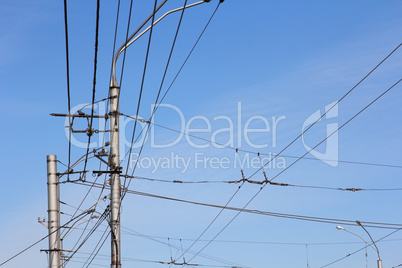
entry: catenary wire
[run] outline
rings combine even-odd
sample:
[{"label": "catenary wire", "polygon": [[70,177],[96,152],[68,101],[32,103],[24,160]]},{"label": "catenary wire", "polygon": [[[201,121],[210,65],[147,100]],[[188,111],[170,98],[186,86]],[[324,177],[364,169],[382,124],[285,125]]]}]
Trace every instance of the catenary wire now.
[{"label": "catenary wire", "polygon": [[235,180],[210,181],[205,180],[201,181],[194,181],[172,180],[157,179],[138,176],[127,176],[127,178],[154,182],[158,182],[178,184],[233,184],[237,184],[245,182],[252,184],[261,185],[268,183],[273,186],[292,187],[304,188],[319,189],[329,190],[346,191],[354,192],[363,191],[401,191],[402,188],[371,188],[349,187],[345,188],[339,187],[315,186],[311,185],[302,185],[292,184],[280,182],[272,182],[268,180],[266,181],[256,181],[247,179]]},{"label": "catenary wire", "polygon": [[[212,242],[217,243],[250,244],[256,244],[279,245],[286,245],[303,246],[307,245],[312,246],[338,245],[359,244],[366,244],[365,242],[361,242],[357,241],[353,242],[309,242],[288,242],[268,241],[264,241],[242,240],[220,240],[216,239]],[[136,236],[141,237],[146,236],[151,238],[167,240],[169,239],[178,241],[182,240],[183,241],[195,241],[195,238],[180,238],[170,237],[151,235],[144,235],[146,234],[141,235],[124,231],[122,231],[122,234]],[[398,239],[389,239],[378,241],[383,243],[385,242],[389,242],[402,241],[402,238]],[[200,239],[199,242],[206,242],[211,241],[208,239]],[[78,230],[83,228],[76,227],[77,231]],[[96,232],[104,232],[100,230],[96,230]],[[124,228],[124,226],[121,227]]]},{"label": "catenary wire", "polygon": [[[149,36],[146,54],[143,71],[140,89],[139,96],[137,104],[136,115],[135,117],[138,118],[141,102],[145,79],[147,67],[150,48],[152,38],[153,28],[154,23],[155,19],[157,4],[157,0],[155,0],[154,5],[150,31]],[[132,151],[135,134],[137,126],[137,120],[134,121],[134,126],[132,135],[131,144],[131,145],[128,153],[130,157]],[[126,174],[127,176],[128,171],[128,167],[129,163],[128,162]]]},{"label": "catenary wire", "polygon": [[[155,109],[155,113],[159,107],[170,90],[181,72],[185,65],[188,61],[193,52],[198,44],[213,18],[217,10],[216,8],[215,10],[209,19],[206,25],[203,29],[192,48],[187,56],[185,60],[182,64],[179,70],[176,74],[175,77],[169,86],[167,90],[164,94],[160,101]],[[135,138],[135,142],[137,142],[139,138],[142,134],[144,130],[143,128],[139,134],[138,134],[136,140]],[[128,153],[129,152],[127,152],[124,158],[124,159],[127,157]],[[133,119],[137,120],[137,118],[130,117]],[[148,121],[148,122],[152,120],[152,118],[151,117]]]},{"label": "catenary wire", "polygon": [[[288,148],[301,137],[319,121],[330,111],[337,105],[348,95],[359,85],[372,73],[387,59],[402,45],[401,43],[378,64],[362,79],[353,87],[345,94],[332,106],[327,110],[325,112],[321,117],[314,122],[290,143],[276,155],[264,165],[251,175],[248,179],[252,178],[256,174],[276,158]],[[214,237],[211,241],[204,246],[198,253],[202,252],[205,248],[229,226],[237,217],[242,211],[241,209]],[[258,195],[267,184],[263,185],[259,191],[247,202],[243,209],[247,207],[250,202]],[[197,256],[197,254],[191,258],[190,261]],[[300,158],[293,163],[295,163],[301,159]],[[313,148],[314,150],[318,145]],[[325,140],[329,138],[328,136]],[[282,174],[283,172],[279,173]]]},{"label": "catenary wire", "polygon": [[[225,260],[221,258],[215,257],[205,254],[200,254],[201,257],[218,262],[224,264],[231,265],[235,267],[247,267],[247,266],[240,264],[236,263],[232,261]],[[122,226],[122,229],[126,230],[128,232],[143,238],[159,243],[164,245],[169,246],[169,244],[168,243],[152,237],[146,235],[138,232],[126,227]],[[180,247],[173,245],[170,246],[174,248],[180,251]],[[193,251],[188,251],[191,253],[196,253]]]},{"label": "catenary wire", "polygon": [[[360,248],[360,249],[348,254],[347,255],[332,262],[320,267],[321,268],[323,268],[331,265],[336,263],[353,255],[363,250],[368,247],[371,243],[370,244],[365,246],[366,247]],[[378,242],[388,237],[401,230],[401,228],[396,230],[395,230],[387,235],[375,241],[376,242]]]},{"label": "catenary wire", "polygon": [[[343,124],[340,127],[325,138],[319,143],[311,149],[290,165],[273,177],[270,181],[272,181],[276,178],[282,174],[300,160],[311,151],[313,150],[329,138],[335,133],[337,132],[350,122],[374,103],[402,81],[402,79],[400,79],[371,102],[362,109]],[[264,185],[263,185],[251,199],[244,205],[242,209],[240,209],[236,215],[220,230],[209,243],[208,243],[198,252],[201,252],[217,237],[239,216],[241,212],[243,212],[246,207],[254,200],[265,187],[268,183]],[[261,170],[263,167],[256,172],[251,175],[248,179],[249,179],[254,176],[257,172]],[[189,261],[190,261],[195,257],[198,255],[194,255]],[[316,220],[320,222],[322,220]]]},{"label": "catenary wire", "polygon": [[19,252],[1,263],[0,262],[0,266],[2,266],[23,253],[36,245],[42,241],[47,238],[54,233],[58,231],[62,228],[64,228],[68,226],[68,224],[77,219],[80,217],[83,217],[85,213],[91,213],[87,211],[84,211],[84,212],[78,215],[72,219],[49,234],[42,238],[37,241]]},{"label": "catenary wire", "polygon": [[[285,151],[288,148],[301,137],[318,122],[326,115],[343,100],[356,88],[367,78],[383,63],[396,51],[402,46],[402,43],[401,43],[394,49],[379,63],[354,86],[347,92],[327,110],[314,122],[308,127],[299,135],[286,146],[277,154],[270,160],[263,166],[266,166]],[[254,172],[251,177],[253,176],[260,171],[263,167]]]},{"label": "catenary wire", "polygon": [[[67,92],[67,96],[68,116],[71,112],[71,106],[70,89],[69,60],[69,50],[68,31],[67,0],[64,0],[64,19],[65,41],[65,45],[66,53],[65,51],[66,57],[66,72]],[[68,157],[68,168],[69,170],[71,159],[71,138],[72,134],[71,125],[71,117],[69,116],[69,136]],[[69,173],[67,176],[69,177]]]},{"label": "catenary wire", "polygon": [[[198,242],[214,223],[219,217],[223,212],[225,209],[237,194],[245,183],[245,181],[243,181],[243,182],[237,189],[234,193],[229,199],[224,206],[207,226],[204,230],[197,238],[178,258],[184,257],[185,254]],[[244,174],[242,169],[241,172],[241,173],[244,179]],[[238,151],[235,152],[238,153]],[[172,266],[171,264],[170,268]]]},{"label": "catenary wire", "polygon": [[[86,267],[89,267],[98,254],[101,249],[111,233],[110,231],[108,232],[106,231],[110,228],[108,227],[107,227],[104,232],[104,233],[100,239],[98,243],[95,247],[93,251],[90,255],[88,259],[88,261],[90,257],[91,259]],[[107,233],[106,237],[103,239],[103,236]],[[102,244],[99,243],[102,241],[102,238],[103,240]],[[84,265],[88,262],[86,261]],[[96,249],[96,253],[95,251]]]},{"label": "catenary wire", "polygon": [[67,260],[64,262],[64,266],[66,266],[69,261],[88,240],[99,226],[101,226],[102,222],[105,220],[106,220],[110,213],[110,209],[106,209],[102,214],[101,216],[92,228],[88,233],[87,235],[76,249],[75,248],[79,242],[81,237],[78,240],[72,249],[71,255],[67,256]]},{"label": "catenary wire", "polygon": [[[128,41],[128,39],[130,27],[132,14],[133,0],[130,1],[129,13],[128,18],[126,35],[125,42],[126,44]],[[122,62],[121,72],[120,79],[120,87],[122,86],[123,76],[125,63],[126,55],[126,50],[124,50]],[[115,53],[115,50],[113,50],[114,52],[113,51],[112,66],[113,64],[114,57]],[[112,74],[113,76],[113,71],[111,68],[111,73],[110,80],[113,79]],[[117,107],[119,107],[119,98],[117,101]],[[116,31],[117,29],[117,24],[116,26]]]},{"label": "catenary wire", "polygon": [[[181,26],[184,13],[187,2],[187,0],[185,0],[183,6],[183,7],[178,24],[177,28],[171,48],[162,79],[160,85],[158,92],[153,110],[151,116],[151,122],[153,115],[154,115],[156,106],[158,102],[161,91],[163,86],[170,63],[173,53],[177,39],[179,31]],[[132,135],[131,144],[128,156],[129,157],[127,163],[126,172],[126,176],[128,173],[129,167],[132,149],[135,135],[135,131],[137,122],[137,120],[135,120],[134,130]],[[145,142],[145,138],[140,149],[138,157],[139,157],[143,149]],[[146,137],[149,130],[150,126],[148,123],[147,128],[147,130],[145,135]],[[134,173],[137,165],[137,161],[133,169],[132,173]],[[136,119],[138,116],[139,112],[138,108],[137,110]],[[129,187],[130,182],[129,180],[127,187]],[[126,179],[123,184],[126,185]],[[122,200],[124,197],[123,195]],[[153,26],[153,21],[152,24]]]},{"label": "catenary wire", "polygon": [[[279,217],[318,222],[334,224],[340,224],[356,226],[356,220],[348,220],[331,218],[307,216],[301,215],[281,213],[266,211],[254,210],[250,209],[225,206],[221,205],[211,204],[181,199],[164,196],[126,189],[121,190],[131,194],[155,198],[167,200],[184,203],[202,206],[217,208],[219,209],[224,208],[228,210],[242,212],[267,216]],[[370,222],[372,221],[360,221],[367,227],[389,229],[398,229],[402,227],[402,224],[396,223]],[[88,182],[73,182],[79,185],[91,186]],[[99,184],[95,184],[94,187],[103,187],[103,185]]]},{"label": "catenary wire", "polygon": [[92,97],[91,108],[91,112],[90,123],[87,130],[88,140],[87,146],[86,155],[84,163],[84,170],[86,169],[88,158],[90,144],[92,135],[93,135],[93,127],[92,129],[93,123],[94,108],[95,100],[96,86],[97,64],[98,50],[99,28],[99,22],[100,4],[100,0],[97,0],[96,9],[96,16],[95,37],[95,50],[94,61],[93,80]]},{"label": "catenary wire", "polygon": [[[258,154],[262,155],[271,156],[275,154],[269,154],[252,151],[234,147],[232,146],[216,142],[209,139],[204,138],[191,134],[184,132],[168,127],[152,122],[147,121],[146,123],[161,128],[174,132],[198,139],[225,148],[236,150],[236,149],[240,152],[248,153],[258,155]],[[325,159],[319,159],[311,157],[305,157],[302,159],[309,160],[321,161],[336,162],[350,164],[362,165],[373,166],[385,167],[394,168],[402,168],[402,165],[395,165],[379,163],[366,162],[356,161],[343,160]],[[288,158],[299,158],[298,156],[286,155],[281,154],[281,157]],[[123,114],[122,115],[132,119],[135,118],[130,116]]]},{"label": "catenary wire", "polygon": [[[293,242],[288,242],[266,241],[259,241],[239,240],[215,240],[212,242],[217,243],[230,243],[237,244],[235,243],[242,244],[255,244],[278,245],[284,245],[301,246],[305,246],[306,244],[309,246],[337,245],[360,244],[365,244],[365,242],[315,242],[311,243]],[[183,241],[195,241],[195,238],[192,239],[188,238],[175,238],[169,237],[170,240],[175,240],[179,241],[180,239]],[[383,240],[379,242],[388,242],[401,241],[402,239],[389,239],[387,240]],[[161,239],[168,239],[168,237],[156,236],[149,236],[149,237]],[[203,242],[207,242],[211,240],[206,239],[201,239],[198,241]],[[141,236],[136,234],[130,233],[124,233],[128,235],[139,236]]]},{"label": "catenary wire", "polygon": [[[94,109],[96,80],[97,66],[98,44],[99,30],[100,4],[100,0],[97,0],[96,11],[96,20],[95,41],[95,45],[94,66],[93,83],[92,96],[92,100],[91,115],[89,129],[88,142],[87,147],[87,151],[85,155],[84,170],[85,171],[88,159],[89,150],[91,135],[92,137],[92,129],[93,117]],[[78,211],[78,210],[82,205],[86,199],[90,192],[92,188],[90,188],[80,203],[77,209],[74,213],[73,216],[75,216]],[[84,171],[84,177],[86,176]]]},{"label": "catenary wire", "polygon": [[[305,156],[324,142],[329,138],[340,130],[346,125],[349,123],[364,111],[377,101],[392,89],[399,84],[402,80],[402,79],[399,79],[399,80],[373,100],[357,113],[344,123],[338,128],[333,132],[312,148],[310,150],[300,157],[294,162],[288,166],[272,178],[270,181],[272,181],[275,179],[299,161]],[[249,177],[249,179],[256,174],[255,172],[253,175]]]},{"label": "catenary wire", "polygon": [[[159,264],[163,265],[170,264],[171,260],[170,262],[154,260],[149,260],[134,258],[128,257],[124,257],[126,258],[122,258],[122,261],[129,262],[135,262],[152,263]],[[203,264],[191,264],[186,262],[184,265],[187,266],[206,267],[213,267],[220,268],[218,267],[227,268],[233,268],[234,266],[220,265],[215,265],[207,264],[209,265]],[[97,259],[99,260],[108,260],[109,258],[109,256],[104,255],[100,258]],[[85,259],[85,257],[78,257],[75,259]],[[178,265],[182,265],[180,262],[180,264],[176,262],[173,264]],[[77,263],[86,263],[79,261],[74,261]],[[236,268],[241,268],[244,266],[235,266]],[[84,255],[88,254],[89,253],[84,253]],[[96,264],[99,265],[101,264]]]}]

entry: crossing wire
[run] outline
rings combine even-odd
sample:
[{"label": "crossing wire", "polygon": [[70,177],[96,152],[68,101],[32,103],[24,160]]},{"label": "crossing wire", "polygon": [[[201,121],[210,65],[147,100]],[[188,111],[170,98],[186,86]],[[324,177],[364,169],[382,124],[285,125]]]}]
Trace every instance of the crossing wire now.
[{"label": "crossing wire", "polygon": [[[87,260],[84,265],[88,262],[88,265],[85,267],[89,267],[98,254],[101,249],[111,233],[110,230],[108,233],[107,230],[109,229],[109,225],[105,230],[104,233],[97,244]],[[106,237],[103,239],[104,235],[107,233]],[[103,241],[101,245],[100,242],[103,240]],[[88,260],[91,259],[90,261]],[[95,251],[96,249],[96,253]]]},{"label": "crossing wire", "polygon": [[[221,209],[224,208],[227,210],[242,212],[267,216],[296,219],[301,220],[334,224],[339,224],[356,226],[356,220],[348,220],[331,218],[321,217],[316,217],[301,215],[280,213],[274,212],[257,210],[247,209],[244,207],[240,208],[199,202],[170,197],[153,194],[127,189],[123,189],[121,190],[130,194],[161,199],[183,203],[209,207]],[[385,223],[381,222],[359,221],[367,227],[387,229],[397,229],[402,228],[402,223]],[[89,182],[73,182],[79,185],[90,186]],[[100,184],[95,184],[94,188],[95,187],[100,188],[104,186]],[[212,238],[211,242],[215,241]]]},{"label": "crossing wire", "polygon": [[[208,225],[204,230],[197,238],[179,257],[179,258],[183,257],[184,259],[184,255],[198,242],[209,229],[224,211],[227,207],[229,204],[237,194],[245,183],[245,181],[242,182],[242,183],[237,189],[234,193],[229,199],[226,203],[221,209],[218,213]],[[244,180],[244,174],[242,169],[241,172],[241,173]],[[238,152],[236,149],[236,153],[238,153]],[[170,268],[172,266],[171,264]]]},{"label": "crossing wire", "polygon": [[[198,139],[222,147],[234,150],[238,150],[240,152],[248,153],[258,155],[258,154],[262,155],[271,156],[276,154],[269,154],[252,151],[234,147],[232,146],[216,142],[209,139],[204,138],[175,129],[165,126],[152,122],[147,121],[146,123],[161,128],[174,132]],[[341,163],[361,165],[376,166],[383,167],[398,168],[402,168],[402,165],[393,165],[389,164],[375,163],[356,161],[339,160],[329,159],[325,159],[319,158],[306,157],[302,159],[309,160],[322,161],[337,162]],[[298,156],[286,155],[281,154],[280,156],[286,158],[299,158]],[[122,115],[133,119],[133,117],[123,114]]]},{"label": "crossing wire", "polygon": [[87,235],[76,249],[75,248],[78,244],[80,240],[81,236],[78,240],[72,249],[72,253],[69,255],[67,259],[64,263],[65,266],[71,259],[80,249],[88,240],[102,223],[105,220],[107,220],[107,218],[110,214],[110,210],[107,208],[102,214],[101,216],[92,228],[88,233]]},{"label": "crossing wire", "polygon": [[78,219],[79,220],[83,218],[87,214],[91,212],[85,211],[84,212],[80,214],[73,218],[63,225],[56,229],[54,231],[47,235],[30,245],[19,252],[1,263],[0,262],[0,266],[1,266],[7,263],[17,257],[23,253],[36,245],[47,238],[51,235],[63,228],[65,228],[73,221]]},{"label": "crossing wire", "polygon": [[[286,146],[276,155],[264,165],[252,174],[248,179],[252,177],[275,159],[301,137],[309,130],[327,114],[343,100],[369,76],[384,62],[398,49],[402,46],[402,43],[401,43],[379,63],[365,76],[354,86],[348,91],[333,105],[329,109],[325,111],[325,113],[308,127],[305,130]],[[223,228],[216,235],[212,240],[213,240],[218,236],[230,225],[232,221],[234,221],[241,212],[240,210]],[[267,184],[263,185],[259,191],[247,202],[244,208],[246,208],[251,201],[258,195]],[[202,252],[210,243],[208,243],[198,252]],[[306,154],[294,162],[295,163],[304,157],[307,153]],[[190,261],[197,256],[196,254]],[[317,147],[317,146],[310,150],[310,151]],[[328,136],[325,140],[329,138]],[[289,168],[288,166],[285,170]],[[282,174],[283,172],[279,173]]]},{"label": "crossing wire", "polygon": [[[300,160],[306,155],[316,148],[341,129],[359,115],[369,107],[383,96],[398,84],[402,81],[402,79],[400,79],[371,102],[362,109],[343,124],[336,130],[329,135],[316,145],[294,162],[279,173],[270,180],[271,181],[272,181],[276,178],[282,174]],[[211,241],[211,242],[207,243],[199,252],[202,252],[207,246],[227,228],[244,210],[257,196],[265,187],[265,186],[269,184],[264,184],[257,192],[243,207],[214,237]],[[255,172],[247,179],[249,179],[254,176],[257,172]],[[195,257],[198,255],[194,255],[189,261],[190,261]],[[258,171],[262,169],[261,167]]]},{"label": "crossing wire", "polygon": [[[153,110],[151,115],[151,119],[155,111],[156,104],[158,103],[159,97],[163,86],[170,63],[175,46],[182,21],[185,9],[187,2],[187,0],[185,0],[177,28],[171,48],[162,79],[160,85]],[[126,172],[127,176],[128,172],[133,144],[135,135],[135,131],[137,123],[136,119],[135,122],[129,153],[129,157],[127,163]],[[139,152],[139,157],[142,151],[143,147],[145,143],[145,138]],[[139,106],[137,109],[136,118],[138,117],[139,111]],[[137,161],[135,167],[134,165],[133,174],[135,170],[137,165]],[[150,125],[148,123],[148,128],[146,134],[148,133]],[[123,185],[125,185],[127,181],[125,181]],[[128,187],[130,183],[129,181],[127,187]],[[151,25],[151,29],[152,31],[152,27]],[[153,21],[152,24],[153,26]]]},{"label": "crossing wire", "polygon": [[[367,247],[372,245],[372,243],[369,244],[364,247],[360,249],[348,254],[347,255],[332,262],[320,267],[321,268],[323,268],[331,265],[336,263],[353,255],[367,248]],[[402,229],[402,228],[400,228],[396,230],[381,238],[375,241],[376,242],[382,241],[384,239],[394,234]]]},{"label": "crossing wire", "polygon": [[[156,107],[153,112],[154,113],[155,113],[172,87],[181,72],[195,49],[209,25],[216,12],[216,9],[215,11],[210,18],[197,39],[195,43],[182,64],[179,70],[176,74],[174,78],[166,91]],[[144,130],[143,128],[135,140],[136,143],[142,134]],[[132,119],[137,120],[137,118],[135,117],[131,117],[127,115],[121,114]],[[153,113],[150,118],[147,122],[147,123],[151,122],[151,121],[153,117]],[[125,159],[129,153],[127,152],[124,158]],[[161,3],[164,4],[165,2]]]},{"label": "crossing wire", "polygon": [[[308,127],[299,135],[283,149],[276,155],[275,154],[274,158],[267,162],[264,166],[266,166],[285,151],[288,148],[301,137],[318,122],[335,107],[343,100],[355,89],[367,78],[383,63],[395,52],[402,46],[402,43],[401,43],[394,49],[379,63],[354,86],[347,92],[333,105],[327,110],[314,122]],[[251,177],[257,173],[263,168],[259,168]]]},{"label": "crossing wire", "polygon": [[93,82],[92,94],[91,111],[90,124],[89,124],[87,132],[88,137],[88,141],[87,146],[86,155],[84,163],[84,172],[86,169],[87,163],[91,138],[93,134],[93,127],[92,129],[93,124],[94,106],[95,102],[96,82],[97,66],[98,48],[99,26],[99,20],[100,4],[100,0],[97,0],[96,11],[96,19],[95,40],[95,50],[94,61]]},{"label": "crossing wire", "polygon": [[[147,68],[149,54],[151,41],[152,39],[153,28],[154,24],[157,6],[157,0],[155,0],[154,5],[152,16],[151,25],[148,42],[145,60],[143,71],[141,84],[138,101],[137,103],[136,116],[134,117],[138,118],[142,95],[145,79],[146,72]],[[133,141],[134,139],[137,126],[137,120],[135,120],[134,122],[133,135],[132,133],[131,145],[129,151],[129,156],[131,156],[131,154],[133,146]],[[126,174],[127,176],[129,162],[127,165],[127,169]],[[126,183],[124,182],[123,186]]]},{"label": "crossing wire", "polygon": [[[89,150],[91,135],[92,137],[92,131],[93,115],[94,111],[95,93],[96,82],[97,64],[98,45],[99,27],[99,22],[100,4],[100,0],[97,0],[96,13],[96,20],[95,41],[95,46],[94,67],[93,85],[92,96],[92,104],[91,115],[91,119],[89,127],[89,134],[90,134],[88,138],[87,151],[85,157],[84,171],[84,175],[82,176],[85,176],[85,171],[88,159]],[[73,215],[74,217],[82,205],[86,199],[90,192],[92,188],[90,188],[82,200],[77,209]]]},{"label": "crossing wire", "polygon": [[261,181],[257,181],[251,180],[245,178],[240,180],[212,181],[194,181],[172,180],[156,179],[138,176],[126,176],[127,178],[141,180],[156,182],[170,183],[177,184],[215,184],[219,183],[232,184],[237,184],[245,182],[252,184],[260,185],[269,184],[273,186],[292,187],[302,188],[321,189],[327,190],[348,191],[352,192],[367,191],[401,191],[402,188],[370,188],[364,189],[366,188],[352,187],[345,188],[337,187],[316,186],[308,185],[301,185],[293,184],[278,182],[272,182],[268,180]]},{"label": "crossing wire", "polygon": [[[162,241],[153,237],[143,234],[129,228],[125,227],[122,226],[122,230],[123,229],[130,233],[137,236],[156,242],[162,244],[166,246],[170,246],[167,242]],[[201,257],[218,262],[223,264],[232,265],[232,267],[246,267],[245,265],[239,264],[232,261],[228,261],[221,258],[215,257],[205,254],[200,254]],[[174,248],[178,250],[180,250],[180,247],[173,245],[171,245],[172,248]],[[190,251],[191,253],[195,253],[194,251]]]}]

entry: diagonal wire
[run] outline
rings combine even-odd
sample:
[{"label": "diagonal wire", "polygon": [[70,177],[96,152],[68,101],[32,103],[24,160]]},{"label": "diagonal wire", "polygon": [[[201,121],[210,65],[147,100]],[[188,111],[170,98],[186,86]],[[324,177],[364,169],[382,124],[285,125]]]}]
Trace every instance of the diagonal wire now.
[{"label": "diagonal wire", "polygon": [[[360,114],[374,103],[402,81],[402,79],[400,79],[371,102],[362,109],[343,124],[340,127],[325,138],[319,143],[307,152],[294,162],[279,173],[270,180],[271,181],[272,181],[280,175],[291,167],[309,153],[341,129]],[[204,246],[199,252],[200,253],[217,237],[231,224],[258,195],[265,187],[268,183],[264,185],[257,191],[257,192],[243,207],[214,237],[211,241]],[[195,254],[189,261],[190,261],[198,255],[199,254]],[[249,179],[257,173],[253,173],[248,179]]]},{"label": "diagonal wire", "polygon": [[[359,85],[369,76],[384,62],[400,47],[402,46],[402,43],[401,43],[392,51],[364,77],[353,87],[345,94],[331,107],[319,118],[299,135],[276,155],[264,165],[252,174],[248,179],[252,177],[275,159],[301,137],[319,121],[329,112],[344,99]],[[199,253],[203,251],[215,238],[219,236],[221,232],[229,226],[233,220],[235,220],[241,212],[240,210],[223,228],[220,232],[217,233],[215,237],[200,250]],[[259,191],[249,200],[243,208],[244,210],[251,202],[262,190],[267,184],[263,185]],[[292,165],[297,162],[304,157],[307,153],[294,162]],[[190,261],[198,255],[196,253]],[[309,151],[317,148],[315,147]],[[329,138],[328,136],[325,140]]]},{"label": "diagonal wire", "polygon": [[[362,248],[360,248],[360,249],[348,254],[347,255],[332,262],[320,267],[321,268],[323,268],[331,265],[336,263],[353,255],[365,249],[372,244],[369,244]],[[402,228],[400,228],[377,240],[374,242],[378,242],[388,237],[401,230],[402,230]]]},{"label": "diagonal wire", "polygon": [[[170,63],[171,59],[174,49],[178,35],[182,21],[185,9],[186,3],[187,5],[187,0],[185,0],[181,14],[177,28],[174,38],[173,42],[169,55],[164,72],[158,92],[155,103],[154,108],[152,112],[151,117],[152,118],[155,112],[155,108],[157,103],[158,103],[159,98],[165,79]],[[135,122],[133,135],[132,136],[131,144],[128,156],[128,160],[126,170],[126,174],[127,176],[128,172],[131,156],[132,149],[135,135],[135,130],[137,122],[137,119]],[[141,147],[139,155],[141,154],[145,142],[144,141]],[[133,170],[133,174],[136,168],[137,162],[136,163]],[[139,110],[137,109],[136,119],[138,116]],[[148,123],[148,129],[146,133],[147,134],[149,130],[150,125]],[[126,184],[126,180],[125,180],[123,185],[125,185]],[[128,182],[128,186],[127,187],[129,186],[130,182]],[[152,24],[153,26],[153,21]]]},{"label": "diagonal wire", "polygon": [[[187,62],[190,57],[198,44],[213,18],[216,13],[218,9],[219,5],[217,7],[212,14],[208,21],[206,25],[200,34],[197,40],[181,66],[175,77],[171,83],[161,99],[158,104],[153,111],[153,113],[148,121],[149,122],[151,122],[154,114],[157,110],[170,90],[176,80]],[[144,129],[142,129],[135,141],[136,143],[143,132],[145,130]],[[149,130],[149,126],[147,129],[147,134]],[[124,158],[129,154],[127,153],[125,157]],[[123,193],[123,199],[124,197],[125,193],[124,195]]]},{"label": "diagonal wire", "polygon": [[[137,106],[136,113],[136,118],[138,118],[141,101],[142,95],[145,79],[149,54],[152,37],[154,20],[155,20],[155,16],[157,4],[157,0],[155,0],[151,25],[148,42],[147,49],[144,66],[141,84]],[[132,137],[131,141],[131,145],[128,153],[130,157],[131,155],[132,150],[133,146],[133,143],[137,126],[137,120],[135,120]],[[126,176],[128,171],[127,169],[126,174]],[[128,170],[128,165],[127,168]]]},{"label": "diagonal wire", "polygon": [[[394,49],[379,63],[367,74],[354,86],[347,92],[332,106],[327,110],[313,123],[308,127],[299,135],[270,160],[263,166],[266,166],[280,155],[301,137],[327,114],[343,100],[355,89],[367,78],[383,63],[396,51],[402,46],[402,43],[401,43]],[[251,177],[258,173],[261,169],[261,168],[256,171],[255,172]]]}]

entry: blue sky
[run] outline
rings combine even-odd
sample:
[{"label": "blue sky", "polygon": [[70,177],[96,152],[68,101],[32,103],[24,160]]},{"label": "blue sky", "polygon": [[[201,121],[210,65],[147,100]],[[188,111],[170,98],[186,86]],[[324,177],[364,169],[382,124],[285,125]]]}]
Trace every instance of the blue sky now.
[{"label": "blue sky", "polygon": [[[156,127],[153,136],[157,144],[167,144],[177,140],[174,146],[156,148],[147,140],[135,175],[163,180],[206,181],[238,180],[242,178],[236,159],[256,158],[256,154],[247,154],[243,150],[268,154],[277,153],[301,133],[303,124],[314,112],[323,113],[325,106],[338,100],[401,42],[402,3],[397,1],[251,1],[226,0],[220,7],[200,42],[173,86],[155,116],[155,123],[178,130],[187,125],[195,136],[240,148],[238,156],[232,148],[217,148],[203,140],[179,138],[179,133]],[[47,230],[37,222],[37,217],[47,217],[46,155],[55,154],[65,165],[68,161],[68,145],[63,118],[50,117],[49,113],[67,113],[67,101],[63,1],[33,1],[18,0],[0,2],[0,71],[2,82],[0,104],[2,114],[1,177],[2,185],[0,263],[47,234]],[[190,262],[211,267],[232,263],[246,267],[287,267],[306,266],[321,267],[363,247],[360,239],[350,234],[336,230],[336,225],[242,213],[202,253],[225,261],[218,261],[198,256]],[[180,255],[203,231],[218,213],[217,209],[128,194],[122,204],[123,247],[124,267],[162,267],[167,265],[143,262],[137,260],[166,261]],[[375,222],[402,223],[399,211],[400,191],[368,191],[356,192],[273,186],[267,185],[247,208],[280,213]],[[401,84],[397,86],[339,131],[335,157],[340,160],[401,166]],[[301,160],[274,180],[292,184],[345,188],[384,189],[401,188],[401,168],[373,166],[339,162],[336,168],[318,160]],[[71,107],[80,107],[91,102],[94,53],[96,1],[68,1],[70,61]],[[338,116],[321,121],[304,135],[305,145],[300,139],[282,154],[288,156],[300,156],[306,153],[305,144],[312,147],[326,137],[328,124],[341,125],[401,78],[402,53],[399,49],[338,105]],[[165,19],[154,29],[140,111],[140,117],[149,118],[180,15],[176,13]],[[133,180],[129,188],[136,191],[206,203],[224,205],[239,187],[233,184],[178,184]],[[214,0],[186,11],[162,92],[166,90],[218,3]],[[116,1],[101,1],[96,100],[107,98],[117,5]],[[146,34],[127,50],[120,102],[122,113],[135,116],[148,38]],[[398,249],[401,245],[402,233],[397,232],[378,244],[384,267],[393,267],[402,263]],[[8,263],[3,267],[43,267],[47,265],[46,254],[39,251],[48,245],[44,241]],[[87,191],[85,186],[61,184],[61,200],[69,205],[60,207],[64,213],[72,215]],[[376,267],[376,252],[368,247],[366,258],[364,250],[328,267],[367,267]],[[225,211],[191,250],[198,251],[232,219],[236,212]],[[152,1],[134,1],[130,33],[152,12]],[[260,189],[261,185],[245,184],[230,203],[231,207],[243,207]],[[80,267],[101,237],[102,232],[96,232],[66,267]],[[125,41],[129,1],[123,0],[116,45],[120,46]],[[183,166],[155,167],[150,161],[171,159],[172,154],[191,163],[185,170]],[[228,165],[217,169],[206,161],[195,167],[196,157],[228,159]],[[93,266],[107,266],[110,244],[107,240]],[[82,224],[64,240],[65,249],[71,249],[80,235]],[[122,139],[131,140],[133,122],[122,118]],[[100,192],[94,189],[81,208],[91,207],[98,199]],[[379,239],[393,230],[368,228],[372,238]],[[73,145],[71,159],[72,163],[85,153],[85,149]],[[183,1],[170,0],[159,14],[182,5]],[[282,171],[283,166],[278,165],[265,170],[270,179]],[[247,178],[259,168],[245,165],[243,172]],[[91,159],[87,170],[99,170],[99,162]],[[368,238],[359,226],[349,226],[349,230]],[[270,130],[244,135],[244,129],[266,129]],[[283,165],[290,166],[295,159],[282,156]],[[73,134],[78,141],[87,142],[86,134]],[[86,128],[86,122],[77,120],[73,128]],[[103,129],[104,121],[94,121],[94,128]],[[96,210],[102,213],[107,203],[102,201]],[[93,141],[102,143],[104,136],[94,135]],[[325,143],[316,149],[323,154],[327,148]],[[117,70],[120,78],[122,60],[120,58]],[[249,143],[267,145],[263,148],[256,148]],[[260,171],[253,179],[264,180]],[[233,133],[222,130],[230,127],[233,122]],[[95,113],[106,107],[102,102]],[[206,147],[197,149],[191,142]],[[129,148],[123,145],[121,150],[127,153]],[[185,253],[186,261],[194,255]],[[62,215],[62,223],[70,219]],[[59,172],[66,168],[60,163]],[[121,165],[126,168],[126,158]],[[99,230],[107,229],[105,224]]]}]

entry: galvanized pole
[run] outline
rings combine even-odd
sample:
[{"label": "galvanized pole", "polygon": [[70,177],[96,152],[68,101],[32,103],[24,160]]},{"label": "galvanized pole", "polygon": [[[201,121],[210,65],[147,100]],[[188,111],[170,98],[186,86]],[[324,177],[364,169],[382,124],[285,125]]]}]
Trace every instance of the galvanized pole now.
[{"label": "galvanized pole", "polygon": [[110,221],[111,229],[111,268],[121,268],[121,257],[120,234],[120,214],[121,190],[120,173],[121,169],[120,165],[119,142],[119,108],[118,106],[120,89],[115,79],[113,79],[110,85],[110,147],[109,162],[111,174],[111,203],[110,201],[111,215]]},{"label": "galvanized pole", "polygon": [[60,230],[60,202],[59,179],[57,175],[57,159],[56,155],[47,155],[47,167],[48,201],[48,221],[49,243],[49,268],[58,268],[62,267],[61,253]]}]

